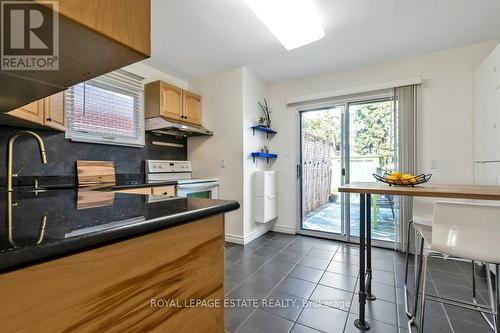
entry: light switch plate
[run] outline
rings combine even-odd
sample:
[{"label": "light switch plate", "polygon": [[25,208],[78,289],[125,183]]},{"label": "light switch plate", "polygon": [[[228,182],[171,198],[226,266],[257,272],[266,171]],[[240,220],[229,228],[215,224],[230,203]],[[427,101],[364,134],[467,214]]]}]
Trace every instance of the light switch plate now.
[{"label": "light switch plate", "polygon": [[433,159],[431,162],[431,169],[438,169],[438,161],[437,159]]}]

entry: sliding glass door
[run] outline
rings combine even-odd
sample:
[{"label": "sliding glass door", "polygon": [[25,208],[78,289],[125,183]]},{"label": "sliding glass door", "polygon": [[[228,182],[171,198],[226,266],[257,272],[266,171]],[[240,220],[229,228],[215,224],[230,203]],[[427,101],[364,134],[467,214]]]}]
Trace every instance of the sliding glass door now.
[{"label": "sliding glass door", "polygon": [[326,233],[341,237],[345,236],[344,197],[336,190],[343,182],[344,135],[345,135],[344,123],[345,109],[343,105],[331,108],[301,112],[300,120],[301,124],[301,212],[302,210],[301,228],[305,230]]},{"label": "sliding glass door", "polygon": [[[373,174],[382,174],[396,169],[395,120],[393,103],[391,99],[377,101],[354,103],[348,105],[349,131],[349,141],[348,150],[349,162],[347,166],[348,182],[359,182],[374,181]],[[372,239],[391,242],[395,242],[395,226],[400,213],[397,198],[391,195],[372,195]],[[349,201],[349,223],[350,237],[359,237],[359,195],[351,194]]]},{"label": "sliding glass door", "polygon": [[[384,98],[375,100],[351,102],[329,108],[300,112],[300,166],[301,210],[300,229],[302,233],[356,242],[359,235],[359,195],[350,195],[338,193],[337,189],[342,184],[355,181],[374,181],[373,173],[381,174],[393,170],[396,164],[395,117],[392,98]],[[372,215],[372,238],[388,245],[395,241],[395,226],[399,216],[398,200],[393,196],[373,196]]]}]

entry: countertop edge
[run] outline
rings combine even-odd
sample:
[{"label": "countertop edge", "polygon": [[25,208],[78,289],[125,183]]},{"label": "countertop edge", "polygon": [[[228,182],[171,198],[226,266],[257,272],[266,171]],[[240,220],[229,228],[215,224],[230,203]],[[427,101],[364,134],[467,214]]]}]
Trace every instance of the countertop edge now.
[{"label": "countertop edge", "polygon": [[[154,232],[165,230],[181,225],[197,221],[203,218],[226,213],[239,209],[241,205],[236,201],[229,201],[212,207],[195,210],[189,212],[174,214],[137,223],[86,235],[82,235],[75,239],[68,239],[68,242],[62,242],[53,245],[49,244],[37,249],[36,253],[33,252],[33,248],[22,248],[16,249],[17,254],[15,258],[8,255],[9,251],[0,253],[0,259],[2,262],[0,274],[6,273],[36,265],[49,261],[91,250],[134,238]],[[68,249],[57,249],[66,245]]]}]

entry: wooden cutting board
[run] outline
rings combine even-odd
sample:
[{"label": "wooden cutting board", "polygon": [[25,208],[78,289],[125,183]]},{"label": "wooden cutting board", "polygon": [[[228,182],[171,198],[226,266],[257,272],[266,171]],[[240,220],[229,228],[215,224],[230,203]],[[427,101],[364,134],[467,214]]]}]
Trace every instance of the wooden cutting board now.
[{"label": "wooden cutting board", "polygon": [[114,161],[88,161],[78,160],[77,163],[77,169],[78,183],[79,187],[86,186],[90,186],[98,184],[116,184]]}]

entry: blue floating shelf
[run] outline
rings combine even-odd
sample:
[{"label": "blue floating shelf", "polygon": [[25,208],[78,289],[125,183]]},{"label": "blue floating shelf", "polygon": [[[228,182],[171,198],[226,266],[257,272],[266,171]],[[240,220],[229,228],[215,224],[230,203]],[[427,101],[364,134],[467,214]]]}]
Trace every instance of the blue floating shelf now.
[{"label": "blue floating shelf", "polygon": [[253,132],[253,135],[255,135],[255,131],[257,130],[258,131],[265,132],[268,138],[269,136],[269,134],[275,134],[278,132],[268,127],[261,125],[257,125],[259,126],[255,126],[251,127]]},{"label": "blue floating shelf", "polygon": [[252,152],[251,155],[253,159],[254,164],[255,162],[255,158],[266,158],[267,160],[267,164],[269,161],[269,159],[275,159],[279,156],[276,154],[266,153],[256,152]]}]

